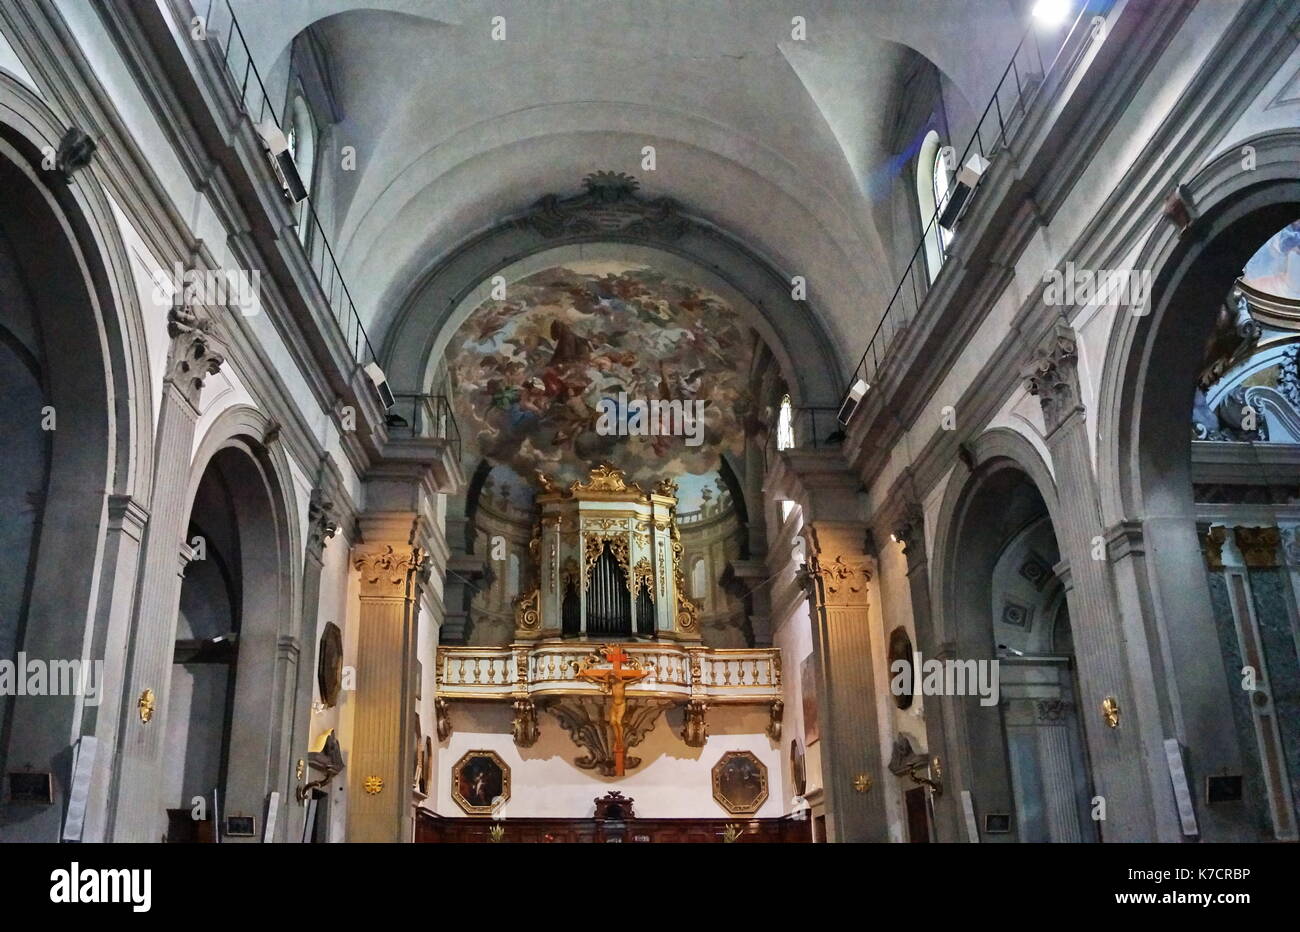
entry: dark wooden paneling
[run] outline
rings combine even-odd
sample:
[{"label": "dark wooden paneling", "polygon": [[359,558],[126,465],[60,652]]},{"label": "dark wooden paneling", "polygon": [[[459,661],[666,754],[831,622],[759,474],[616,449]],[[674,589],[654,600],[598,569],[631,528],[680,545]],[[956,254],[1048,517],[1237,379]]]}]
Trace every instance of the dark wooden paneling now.
[{"label": "dark wooden paneling", "polygon": [[[508,820],[502,823],[505,829],[503,843],[542,843],[549,840],[555,843],[596,843],[608,841],[610,836],[622,836],[629,844],[642,837],[653,843],[720,843],[727,824],[739,824],[746,830],[737,843],[808,843],[811,839],[810,822],[790,819],[631,819],[621,825],[590,819],[548,819],[526,818]],[[417,843],[490,843],[489,831],[494,823],[490,818],[452,818],[433,815],[421,810],[418,814],[415,839]]]}]

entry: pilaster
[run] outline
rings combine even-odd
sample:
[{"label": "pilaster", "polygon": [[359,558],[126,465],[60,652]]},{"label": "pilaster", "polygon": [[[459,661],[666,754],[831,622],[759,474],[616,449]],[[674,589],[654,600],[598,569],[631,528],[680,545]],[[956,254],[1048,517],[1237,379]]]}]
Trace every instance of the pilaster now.
[{"label": "pilaster", "polygon": [[[200,395],[206,378],[218,371],[224,360],[212,335],[212,322],[196,309],[177,304],[168,314],[168,331],[171,339],[158,421],[153,490],[135,613],[129,637],[125,695],[121,704],[118,753],[110,797],[116,803],[109,831],[113,840],[159,842],[165,830],[165,805],[161,797],[162,757],[182,573],[182,551],[187,520],[191,459]],[[148,717],[141,715],[139,704],[147,689],[152,691],[154,712]]]},{"label": "pilaster", "polygon": [[[1147,752],[1142,729],[1158,711],[1148,700],[1139,704],[1130,673],[1124,634],[1104,546],[1084,408],[1080,399],[1077,338],[1073,329],[1063,317],[1056,322],[1023,373],[1026,389],[1041,402],[1061,510],[1053,517],[1058,543],[1073,577],[1068,595],[1081,692],[1080,716],[1089,749],[1095,793],[1105,798],[1107,818],[1102,828],[1105,841],[1141,841],[1156,837],[1156,819],[1152,797],[1151,772],[1163,767],[1163,759]],[[1102,711],[1113,704],[1120,710],[1117,725]]]}]

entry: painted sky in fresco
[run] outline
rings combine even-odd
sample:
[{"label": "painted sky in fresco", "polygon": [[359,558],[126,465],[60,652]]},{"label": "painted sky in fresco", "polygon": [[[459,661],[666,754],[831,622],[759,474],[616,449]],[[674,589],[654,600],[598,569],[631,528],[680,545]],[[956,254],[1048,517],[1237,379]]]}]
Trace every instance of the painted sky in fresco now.
[{"label": "painted sky in fresco", "polygon": [[[712,471],[722,450],[739,453],[743,447],[743,426],[751,404],[746,382],[752,358],[752,333],[725,300],[707,290],[648,268],[608,262],[589,262],[544,269],[510,285],[505,300],[488,300],[474,310],[450,342],[447,355],[461,431],[475,451],[532,479],[539,469],[565,482],[585,477],[589,467],[607,460],[644,485],[663,477]],[[601,398],[617,399],[621,391],[630,399],[704,401],[705,429],[703,445],[691,448],[680,436],[602,436],[596,432]]]},{"label": "painted sky in fresco", "polygon": [[1300,220],[1289,225],[1270,239],[1247,263],[1244,277],[1246,284],[1253,288],[1276,296],[1293,300],[1300,300]]}]

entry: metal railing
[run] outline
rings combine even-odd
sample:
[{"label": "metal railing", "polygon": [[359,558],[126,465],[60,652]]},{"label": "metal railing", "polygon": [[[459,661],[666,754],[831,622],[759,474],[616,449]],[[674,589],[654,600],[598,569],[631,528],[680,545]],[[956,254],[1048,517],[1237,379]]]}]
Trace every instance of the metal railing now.
[{"label": "metal railing", "polygon": [[[285,125],[270,98],[229,0],[209,0],[204,20],[207,40],[214,45],[225,68],[230,87],[255,129],[269,118],[283,133]],[[300,241],[316,280],[355,362],[360,365],[376,361],[376,357],[323,227],[308,196],[295,210],[301,223],[307,223],[307,231]],[[290,105],[286,92],[285,109]]]},{"label": "metal railing", "polygon": [[[1053,72],[1092,4],[1085,1],[1063,39],[1061,49],[1049,65],[1045,66],[1037,33],[1032,25],[1022,36],[966,146],[954,167],[958,172],[976,153],[991,165],[1022,125],[1036,94]],[[952,195],[951,190],[931,216],[856,368],[846,384],[842,400],[847,400],[850,389],[859,380],[872,387],[893,340],[917,318],[933,283],[949,254],[951,245],[941,231],[939,221]],[[970,211],[981,180],[988,175],[987,167],[969,193],[961,214]],[[938,268],[931,269],[929,251],[938,250]]]},{"label": "metal railing", "polygon": [[445,395],[405,393],[394,393],[395,404],[388,411],[387,423],[390,436],[424,439],[439,439],[448,441],[452,446],[456,461],[461,460],[462,440],[450,403]]},{"label": "metal railing", "polygon": [[791,411],[791,435],[782,438],[775,423],[770,430],[763,450],[765,469],[773,463],[780,452],[786,449],[809,450],[825,449],[839,446],[844,438],[842,426],[836,418],[837,409],[829,406],[792,406]]}]

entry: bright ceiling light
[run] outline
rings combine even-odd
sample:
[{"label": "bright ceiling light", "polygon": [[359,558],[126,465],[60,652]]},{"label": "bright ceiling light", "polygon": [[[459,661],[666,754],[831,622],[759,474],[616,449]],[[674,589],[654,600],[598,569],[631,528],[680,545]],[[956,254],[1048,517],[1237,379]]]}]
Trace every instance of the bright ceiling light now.
[{"label": "bright ceiling light", "polygon": [[1032,10],[1032,15],[1035,21],[1047,27],[1055,27],[1064,23],[1069,15],[1071,7],[1070,0],[1036,0]]}]

